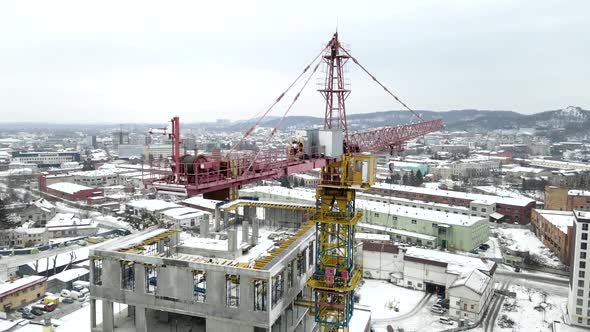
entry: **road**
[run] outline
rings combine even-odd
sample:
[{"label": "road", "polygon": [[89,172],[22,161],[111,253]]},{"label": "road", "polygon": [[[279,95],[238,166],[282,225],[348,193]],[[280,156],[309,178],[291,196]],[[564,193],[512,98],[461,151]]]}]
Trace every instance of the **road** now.
[{"label": "road", "polygon": [[560,276],[543,273],[533,273],[524,271],[520,272],[514,272],[506,270],[497,269],[493,278],[497,281],[508,281],[516,279],[546,283],[558,286],[569,286],[569,279]]}]

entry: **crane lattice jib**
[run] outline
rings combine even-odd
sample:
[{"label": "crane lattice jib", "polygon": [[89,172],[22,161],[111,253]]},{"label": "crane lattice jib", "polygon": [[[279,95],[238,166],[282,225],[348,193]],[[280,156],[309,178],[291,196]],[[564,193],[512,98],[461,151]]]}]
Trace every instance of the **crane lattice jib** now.
[{"label": "crane lattice jib", "polygon": [[375,151],[400,146],[405,142],[442,129],[444,126],[442,120],[438,119],[437,120],[427,121],[410,124],[391,127],[380,128],[372,130],[352,133],[349,138],[349,142],[352,151],[361,152]]},{"label": "crane lattice jib", "polygon": [[356,210],[355,201],[356,189],[370,187],[374,181],[374,157],[366,155],[354,155],[346,154],[341,159],[322,168],[320,182],[316,192],[316,211],[310,215],[310,221],[314,222],[316,227],[316,245],[315,249],[316,259],[315,271],[313,275],[308,281],[308,286],[313,289],[315,321],[319,323],[319,331],[347,331],[354,308],[354,292],[361,278],[362,272],[355,262],[354,247],[355,226],[362,219],[362,213]]}]

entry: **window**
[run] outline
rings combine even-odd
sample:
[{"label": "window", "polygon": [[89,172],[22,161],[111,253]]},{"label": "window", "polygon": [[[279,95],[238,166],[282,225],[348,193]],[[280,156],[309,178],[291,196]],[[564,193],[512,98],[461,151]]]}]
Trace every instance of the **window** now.
[{"label": "window", "polygon": [[[584,290],[582,289],[578,289],[577,294],[577,296],[582,297],[584,296]],[[589,314],[588,316],[590,316]]]},{"label": "window", "polygon": [[578,280],[578,287],[584,287],[584,280]]},{"label": "window", "polygon": [[587,248],[587,243],[583,242],[582,244],[581,242],[581,248],[582,250],[586,250]]},{"label": "window", "polygon": [[581,315],[582,313],[582,308],[578,307],[576,309],[576,313],[577,315]]},{"label": "window", "polygon": [[397,216],[392,216],[392,219],[395,221],[397,221]]},{"label": "window", "polygon": [[578,306],[582,306],[583,304],[583,300],[579,298],[578,298],[576,302],[577,307]]},{"label": "window", "polygon": [[157,281],[157,271],[155,266],[146,266],[145,269],[145,292],[149,294],[154,294],[156,293]]},{"label": "window", "polygon": [[583,269],[585,268],[585,262],[580,262],[579,265],[580,268]]},{"label": "window", "polygon": [[586,252],[580,252],[580,259],[586,259]]},{"label": "window", "polygon": [[422,288],[422,283],[417,283],[417,287],[420,288]]},{"label": "window", "polygon": [[581,235],[581,239],[584,240],[588,240],[588,233],[582,233]]},{"label": "window", "polygon": [[412,286],[412,281],[407,281],[408,286]]},{"label": "window", "polygon": [[588,225],[589,224],[586,223],[582,224],[582,229],[583,231],[587,231],[588,229]]},{"label": "window", "polygon": [[459,306],[460,306],[461,302],[460,300],[458,301],[456,301],[456,305]]},{"label": "window", "polygon": [[417,221],[413,219],[411,220],[411,224],[417,224]]},{"label": "window", "polygon": [[486,208],[481,208],[481,212],[485,212],[483,213],[487,212],[487,209]]},{"label": "window", "polygon": [[374,213],[374,217],[379,217],[379,213]]},{"label": "window", "polygon": [[472,310],[475,309],[475,305],[472,304],[471,307]]},{"label": "window", "polygon": [[255,279],[254,282],[254,311],[266,311],[267,309],[267,281],[265,280],[261,280]]},{"label": "window", "polygon": [[102,285],[102,259],[93,259],[92,262],[93,285]]},{"label": "window", "polygon": [[135,263],[133,262],[122,261],[121,264],[121,274],[122,278],[121,279],[122,283],[121,284],[122,289],[127,290],[133,291],[135,286],[135,278],[134,271]]},{"label": "window", "polygon": [[585,276],[585,271],[579,271],[579,276],[580,278],[584,278]]},{"label": "window", "polygon": [[471,207],[472,212],[473,211],[477,211],[477,208],[475,207]]},{"label": "window", "polygon": [[316,242],[312,242],[309,244],[308,251],[308,264],[310,267],[313,266],[314,256],[314,243]]},{"label": "window", "polygon": [[292,260],[290,263],[289,261],[286,271],[287,289],[289,289],[293,287],[294,277],[293,269],[294,265]]},{"label": "window", "polygon": [[273,307],[282,299],[283,295],[283,282],[284,282],[282,273],[284,272],[282,270],[281,272],[272,278],[272,305]]},{"label": "window", "polygon": [[437,223],[433,223],[432,226],[434,228],[438,227]]},{"label": "window", "polygon": [[235,308],[239,307],[239,301],[240,275],[234,275],[226,274],[226,306]]},{"label": "window", "polygon": [[299,275],[302,275],[306,273],[306,269],[307,265],[305,259],[306,261],[306,257],[305,252],[301,252],[303,253],[299,253],[297,257],[297,268],[299,272]]},{"label": "window", "polygon": [[206,300],[206,273],[203,271],[193,271],[193,302],[198,303],[204,303]]}]

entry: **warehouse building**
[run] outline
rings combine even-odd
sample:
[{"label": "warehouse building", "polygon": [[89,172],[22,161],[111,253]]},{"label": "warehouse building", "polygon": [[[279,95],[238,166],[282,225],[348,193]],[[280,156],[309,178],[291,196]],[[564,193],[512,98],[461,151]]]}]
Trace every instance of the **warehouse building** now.
[{"label": "warehouse building", "polygon": [[22,278],[5,282],[0,284],[0,311],[6,312],[9,311],[14,310],[39,299],[44,296],[47,286],[47,278],[40,276],[27,276]]},{"label": "warehouse building", "polygon": [[[368,197],[360,194],[356,201],[357,207],[365,212],[359,226],[363,231],[376,233],[391,234],[392,240],[433,248],[437,247],[465,251],[470,251],[489,239],[489,226],[487,218],[462,214],[459,214],[459,210],[444,212],[449,207],[433,205],[423,204],[419,207],[407,206],[408,201],[398,201],[405,205],[388,204],[389,198],[375,199],[375,201],[360,199]],[[315,192],[311,190],[297,189],[291,189],[275,186],[263,186],[240,190],[240,195],[256,197],[266,200],[315,204]],[[393,203],[396,198],[391,198]],[[436,211],[440,209],[444,211]]]},{"label": "warehouse building", "polygon": [[532,199],[505,197],[469,193],[447,190],[408,186],[377,183],[368,192],[388,196],[388,195],[410,199],[469,207],[476,216],[478,211],[485,212],[489,212],[490,206],[494,212],[499,215],[494,218],[508,223],[525,224],[529,224],[532,210],[535,206],[536,202]]},{"label": "warehouse building", "polygon": [[532,211],[531,224],[531,231],[551,250],[557,255],[562,263],[569,266],[571,258],[571,244],[573,240],[574,232],[573,228],[575,220],[573,211],[565,211],[547,210],[535,209]]}]

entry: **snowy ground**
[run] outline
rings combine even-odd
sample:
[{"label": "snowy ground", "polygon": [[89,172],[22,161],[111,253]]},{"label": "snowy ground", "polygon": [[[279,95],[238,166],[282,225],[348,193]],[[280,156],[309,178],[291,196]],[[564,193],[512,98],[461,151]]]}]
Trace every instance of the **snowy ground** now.
[{"label": "snowy ground", "polygon": [[[526,287],[519,285],[513,285],[509,287],[510,291],[516,292],[516,299],[509,298],[505,299],[501,310],[498,316],[495,327],[502,331],[511,331],[515,328],[520,331],[551,331],[551,323],[556,320],[561,321],[563,314],[561,310],[562,304],[567,301],[567,297],[547,293],[546,289],[532,288]],[[509,328],[511,320],[514,325]],[[503,328],[501,324],[505,324]]]},{"label": "snowy ground", "polygon": [[515,250],[528,251],[530,255],[535,255],[543,265],[554,268],[565,268],[556,255],[541,242],[530,230],[523,228],[497,228],[494,230],[498,233],[498,237],[501,244],[511,249]]},{"label": "snowy ground", "polygon": [[426,294],[423,292],[401,287],[394,285],[386,281],[365,279],[364,283],[360,289],[360,300],[359,304],[367,306],[371,308],[371,319],[381,319],[398,317],[411,311]]}]

